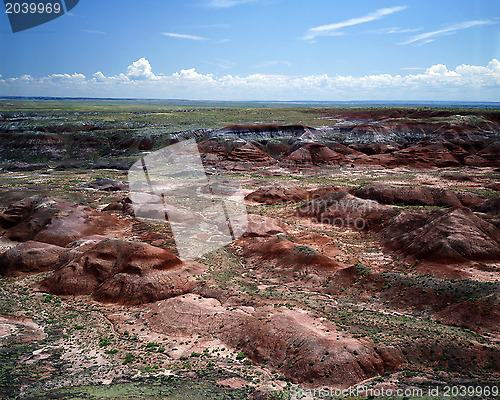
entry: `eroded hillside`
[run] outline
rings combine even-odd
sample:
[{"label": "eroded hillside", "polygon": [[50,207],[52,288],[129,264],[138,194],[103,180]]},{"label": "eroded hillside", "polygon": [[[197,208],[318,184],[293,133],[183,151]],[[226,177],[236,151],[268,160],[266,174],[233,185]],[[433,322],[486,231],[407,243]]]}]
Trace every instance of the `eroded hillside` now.
[{"label": "eroded hillside", "polygon": [[[1,177],[0,247],[1,298],[0,335],[4,360],[0,384],[3,397],[63,395],[79,392],[89,397],[117,391],[124,397],[138,392],[144,398],[169,397],[181,393],[190,398],[273,398],[289,395],[293,384],[305,389],[327,386],[340,389],[362,385],[365,389],[420,390],[449,385],[498,386],[500,366],[500,323],[499,116],[497,111],[412,109],[240,109],[220,108],[178,109],[137,108],[117,110],[73,109],[9,109],[3,104],[0,151],[4,170]],[[135,219],[125,170],[142,154],[190,137],[196,138],[206,173],[237,178],[243,189],[249,222],[244,235],[228,245],[191,261],[179,259],[171,229],[179,219],[196,221],[201,217],[180,209],[165,222]]]}]

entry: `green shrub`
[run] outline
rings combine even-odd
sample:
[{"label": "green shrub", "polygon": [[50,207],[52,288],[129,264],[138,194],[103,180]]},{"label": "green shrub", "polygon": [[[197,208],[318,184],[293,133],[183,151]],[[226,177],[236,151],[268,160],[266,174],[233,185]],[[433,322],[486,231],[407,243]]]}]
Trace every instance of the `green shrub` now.
[{"label": "green shrub", "polygon": [[135,360],[135,356],[133,354],[129,353],[127,353],[125,357],[125,361],[124,359],[123,364],[127,364],[133,362]]}]

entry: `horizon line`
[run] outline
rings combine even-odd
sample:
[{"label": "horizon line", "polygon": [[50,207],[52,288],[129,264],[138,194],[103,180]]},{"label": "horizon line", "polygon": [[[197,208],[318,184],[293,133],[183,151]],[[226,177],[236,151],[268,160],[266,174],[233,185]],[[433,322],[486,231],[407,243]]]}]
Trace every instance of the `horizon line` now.
[{"label": "horizon line", "polygon": [[432,103],[469,105],[482,104],[500,105],[500,101],[480,101],[476,100],[472,101],[466,100],[297,100],[229,100],[207,99],[192,99],[170,98],[113,97],[97,97],[63,96],[0,96],[0,100],[19,99],[52,100],[103,100],[126,101],[158,101],[181,102],[212,102],[235,103],[292,103],[341,104],[359,103],[370,104],[399,104],[403,103],[410,104],[432,104]]}]

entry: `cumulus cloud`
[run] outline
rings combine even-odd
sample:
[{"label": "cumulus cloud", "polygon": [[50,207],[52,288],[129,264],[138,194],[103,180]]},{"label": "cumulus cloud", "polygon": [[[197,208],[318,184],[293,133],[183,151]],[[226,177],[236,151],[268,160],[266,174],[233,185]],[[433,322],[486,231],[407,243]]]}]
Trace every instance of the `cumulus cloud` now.
[{"label": "cumulus cloud", "polygon": [[54,74],[50,75],[45,79],[47,79],[53,82],[70,82],[81,81],[85,81],[86,79],[85,75],[77,73],[75,73],[70,75],[68,74]]},{"label": "cumulus cloud", "polygon": [[389,15],[406,9],[408,6],[395,6],[397,7],[385,8],[376,10],[376,11],[360,17],[353,18],[343,21],[331,24],[317,26],[309,29],[303,39],[306,40],[312,40],[319,36],[336,36],[344,34],[338,31],[343,28],[352,26],[377,20]]},{"label": "cumulus cloud", "polygon": [[360,76],[326,75],[294,76],[258,73],[244,76],[227,74],[220,76],[202,73],[193,68],[183,69],[170,75],[162,74],[154,75],[148,60],[141,58],[130,65],[125,72],[112,76],[106,76],[101,72],[97,72],[90,77],[78,73],[68,74],[54,74],[41,78],[37,78],[27,75],[11,78],[0,78],[0,92],[6,95],[114,97],[204,99],[223,100],[392,100],[457,100],[496,101],[500,96],[500,61],[494,59],[484,66],[462,64],[453,69],[443,64],[435,64],[419,72],[398,75],[382,74]]},{"label": "cumulus cloud", "polygon": [[419,44],[423,44],[431,42],[438,36],[449,35],[453,34],[460,30],[467,29],[478,26],[483,25],[487,25],[497,23],[489,20],[473,20],[469,21],[466,21],[446,27],[442,29],[434,31],[424,33],[414,36],[408,40],[399,44],[406,45],[414,43]]},{"label": "cumulus cloud", "polygon": [[106,79],[106,78],[102,72],[99,71],[95,73],[94,72],[93,76],[96,81],[100,82],[104,82]]},{"label": "cumulus cloud", "polygon": [[127,69],[127,75],[130,79],[135,80],[151,80],[156,78],[152,72],[152,68],[148,60],[143,57],[138,60],[132,63]]}]

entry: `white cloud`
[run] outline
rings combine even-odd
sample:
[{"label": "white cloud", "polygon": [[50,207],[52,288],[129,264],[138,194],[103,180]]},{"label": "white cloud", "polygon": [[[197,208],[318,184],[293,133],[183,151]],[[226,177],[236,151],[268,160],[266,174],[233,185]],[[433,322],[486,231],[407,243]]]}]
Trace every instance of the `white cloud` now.
[{"label": "white cloud", "polygon": [[462,64],[453,69],[443,64],[433,65],[419,73],[411,73],[398,75],[382,74],[359,76],[326,75],[292,76],[272,74],[254,74],[243,76],[229,74],[220,76],[198,72],[195,68],[187,68],[169,75],[153,74],[151,66],[147,59],[141,58],[130,65],[125,72],[112,76],[106,76],[100,71],[89,77],[79,73],[67,74],[54,74],[41,78],[37,78],[27,75],[11,78],[0,78],[0,91],[3,95],[107,97],[166,98],[229,100],[390,100],[426,100],[497,101],[500,97],[500,61],[494,59],[484,66]]},{"label": "white cloud", "polygon": [[102,72],[99,71],[93,74],[94,80],[99,81],[97,82],[102,82],[106,81],[106,78]]},{"label": "white cloud", "polygon": [[210,65],[214,65],[218,67],[220,69],[229,69],[235,66],[235,63],[231,62],[230,60],[217,58],[213,58],[209,60],[204,60],[203,62]]},{"label": "white cloud", "polygon": [[84,82],[86,79],[85,75],[77,73],[74,73],[70,75],[68,74],[53,74],[41,79],[44,79],[54,83],[73,83],[79,81]]},{"label": "white cloud", "polygon": [[151,65],[150,65],[149,61],[143,57],[138,60],[132,63],[127,69],[127,75],[130,79],[135,80],[151,80],[156,78],[152,71]]},{"label": "white cloud", "polygon": [[394,27],[390,28],[386,28],[374,30],[370,31],[370,33],[377,34],[393,34],[412,33],[417,32],[423,30],[423,28],[405,28]]},{"label": "white cloud", "polygon": [[352,26],[377,20],[382,18],[385,16],[401,11],[407,8],[407,6],[395,6],[397,7],[386,8],[380,9],[366,15],[360,17],[349,19],[344,21],[331,24],[314,27],[309,29],[303,39],[306,40],[312,40],[319,36],[336,36],[344,34],[338,31],[343,28]]},{"label": "white cloud", "polygon": [[185,80],[190,81],[194,81],[208,83],[214,83],[216,82],[213,78],[212,74],[208,74],[206,75],[196,72],[195,68],[191,68],[191,69],[184,70],[184,69],[171,75],[179,81],[183,81]]},{"label": "white cloud", "polygon": [[94,34],[106,35],[108,33],[101,31],[93,30],[83,29],[84,32]]},{"label": "white cloud", "polygon": [[428,43],[432,41],[436,37],[446,35],[450,35],[455,33],[460,30],[471,28],[476,26],[492,24],[497,23],[489,20],[473,20],[469,21],[466,21],[449,26],[440,30],[428,32],[414,36],[408,40],[399,44],[404,45],[413,43],[422,44]]},{"label": "white cloud", "polygon": [[198,36],[186,34],[173,33],[167,32],[163,32],[162,35],[175,38],[187,39],[194,40],[207,40],[206,38]]}]

